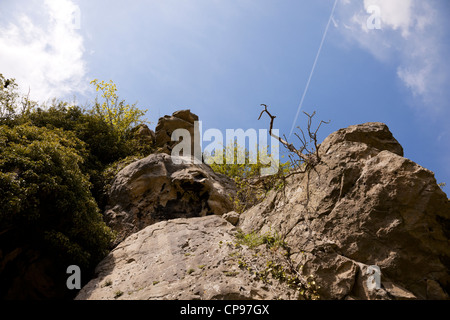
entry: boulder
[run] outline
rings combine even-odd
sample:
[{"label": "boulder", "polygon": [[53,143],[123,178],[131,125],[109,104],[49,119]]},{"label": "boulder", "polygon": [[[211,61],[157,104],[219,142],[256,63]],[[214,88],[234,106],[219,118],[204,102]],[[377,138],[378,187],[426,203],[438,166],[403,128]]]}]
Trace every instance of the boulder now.
[{"label": "boulder", "polygon": [[148,128],[149,127],[145,124],[139,124],[134,130],[134,136],[138,139],[152,145],[154,144],[156,140],[156,136],[154,131]]},{"label": "boulder", "polygon": [[223,215],[223,218],[230,223],[235,226],[236,226],[239,221],[239,218],[240,214],[234,211],[231,211]]},{"label": "boulder", "polygon": [[[414,297],[420,299],[448,299],[450,290],[450,204],[447,197],[437,184],[433,173],[410,160],[403,157],[403,150],[386,125],[379,123],[368,123],[339,130],[327,137],[320,147],[322,162],[308,173],[294,175],[282,192],[272,192],[265,201],[241,214],[238,226],[247,232],[273,229],[284,235],[286,242],[297,252],[291,259],[304,266],[303,272],[316,274],[321,289],[320,294],[323,299],[400,299]],[[378,266],[381,271],[381,289],[369,291],[366,284],[367,277],[361,277],[369,266]]]},{"label": "boulder", "polygon": [[205,216],[210,215],[221,215],[232,210],[232,202],[230,196],[234,194],[234,183],[226,177],[216,173],[206,164],[174,164],[170,155],[162,154],[152,154],[145,158],[132,163],[120,171],[114,179],[108,194],[109,202],[105,211],[105,219],[108,225],[118,233],[116,244],[129,235],[159,221],[180,218]]},{"label": "boulder", "polygon": [[174,145],[178,144],[178,141],[172,141],[172,135],[175,130],[180,129],[184,129],[189,132],[191,141],[191,154],[181,154],[181,156],[195,156],[195,146],[200,147],[200,135],[199,128],[197,124],[199,120],[198,116],[194,114],[189,110],[181,110],[173,113],[172,116],[167,115],[159,119],[158,123],[155,129],[155,137],[156,143],[155,145],[159,152],[171,154]]},{"label": "boulder", "polygon": [[275,299],[290,299],[297,293],[285,285],[276,283],[270,286],[262,282],[252,279],[252,274],[244,268],[239,267],[238,260],[254,258],[254,252],[241,250],[238,255],[234,243],[236,228],[219,216],[208,216],[196,218],[163,221],[148,227],[130,236],[112,251],[96,268],[97,276],[84,286],[77,296],[76,300],[172,300],[176,299],[189,300],[205,300],[218,299],[222,300]]}]

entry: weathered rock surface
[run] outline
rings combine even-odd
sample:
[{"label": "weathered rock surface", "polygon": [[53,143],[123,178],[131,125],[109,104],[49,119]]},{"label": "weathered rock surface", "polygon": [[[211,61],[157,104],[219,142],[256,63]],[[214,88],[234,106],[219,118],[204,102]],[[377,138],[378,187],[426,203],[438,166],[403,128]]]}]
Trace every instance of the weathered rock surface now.
[{"label": "weathered rock surface", "polygon": [[[241,214],[238,226],[245,231],[276,229],[285,236],[288,244],[302,254],[292,255],[293,260],[304,266],[304,272],[315,274],[321,287],[321,297],[327,299],[360,298],[393,298],[448,299],[450,290],[450,203],[445,194],[438,186],[432,172],[403,157],[403,150],[383,123],[368,123],[339,130],[327,137],[320,147],[323,162],[308,174],[294,176],[284,192],[273,193],[262,203]],[[370,265],[377,265],[381,270],[382,289],[368,292],[362,277]]]},{"label": "weathered rock surface", "polygon": [[230,196],[234,191],[234,186],[231,180],[222,175],[214,173],[210,167],[204,164],[174,164],[170,155],[163,154],[153,154],[129,165],[119,172],[115,178],[109,192],[109,203],[105,212],[105,219],[109,226],[118,233],[117,241],[119,242],[129,235],[159,221],[187,217],[196,217],[210,215],[221,215],[231,210],[232,206]]},{"label": "weathered rock surface", "polygon": [[239,213],[238,213],[234,211],[230,211],[222,216],[224,219],[230,223],[235,226],[239,221]]},{"label": "weathered rock surface", "polygon": [[151,145],[153,145],[154,144],[156,140],[156,136],[154,131],[148,128],[149,127],[145,124],[139,124],[135,129],[134,135],[143,142],[145,142]]},{"label": "weathered rock surface", "polygon": [[[268,287],[263,283],[250,278],[250,273],[239,268],[235,254],[234,239],[235,228],[219,216],[186,219],[177,219],[158,223],[130,236],[112,251],[96,268],[97,277],[89,282],[75,298],[79,300],[119,299],[142,300],[153,299],[181,299],[185,300],[200,299],[206,300],[215,299],[273,299],[277,298],[288,299],[295,295],[295,291],[278,284]],[[250,260],[254,256],[252,251],[242,251],[240,258],[247,256]]]},{"label": "weathered rock surface", "polygon": [[[212,211],[208,200],[217,192],[215,199],[224,199],[225,187],[200,186],[199,181],[218,181],[207,167],[202,168],[209,176],[196,176],[194,168],[188,172],[176,168],[161,155],[134,164],[117,177],[112,198],[132,205],[119,205],[108,214],[120,225],[124,225],[127,235],[156,221],[179,217],[178,213],[182,211],[185,218],[159,222],[129,236],[112,251],[97,267],[97,276],[82,289],[76,299],[299,299],[298,292],[282,283],[272,281],[266,282],[256,279],[253,272],[246,272],[243,261],[252,265],[253,270],[262,270],[268,261],[274,261],[274,251],[261,244],[256,251],[246,248],[237,250],[232,244],[238,228],[247,234],[255,231],[261,234],[276,233],[282,236],[289,249],[289,263],[305,277],[311,274],[320,287],[318,293],[322,299],[449,299],[450,285],[450,202],[438,186],[432,172],[403,157],[403,149],[383,123],[366,123],[337,131],[325,139],[320,148],[322,162],[308,173],[292,176],[284,190],[270,192],[264,201],[238,216],[232,211],[222,216],[195,217]],[[374,265],[381,270],[380,289],[371,289],[377,274],[373,273]],[[166,191],[177,196],[168,198],[164,192],[166,183],[170,183],[176,192]],[[161,212],[155,204],[162,201],[166,204]],[[208,190],[208,197],[201,197],[203,190]],[[171,209],[180,206],[191,210]],[[147,218],[137,212],[149,213]]]},{"label": "weathered rock surface", "polygon": [[183,156],[195,156],[195,145],[200,146],[200,141],[199,128],[195,126],[195,122],[199,120],[198,116],[194,114],[189,110],[181,110],[173,113],[172,116],[167,115],[159,119],[158,123],[155,129],[156,141],[155,145],[159,152],[171,154],[174,145],[178,144],[178,141],[172,141],[172,133],[178,129],[184,129],[188,131],[190,135],[191,149],[191,154],[180,154]]}]

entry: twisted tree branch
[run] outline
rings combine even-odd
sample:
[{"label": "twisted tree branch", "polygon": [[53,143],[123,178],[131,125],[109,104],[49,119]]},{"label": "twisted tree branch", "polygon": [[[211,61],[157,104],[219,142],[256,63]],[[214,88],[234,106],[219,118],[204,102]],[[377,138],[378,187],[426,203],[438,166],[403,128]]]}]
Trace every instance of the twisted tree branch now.
[{"label": "twisted tree branch", "polygon": [[[269,134],[276,139],[292,153],[299,158],[294,160],[290,154],[289,157],[295,170],[284,178],[286,178],[294,174],[303,173],[313,168],[321,162],[319,151],[320,146],[317,141],[317,133],[322,124],[327,124],[331,121],[326,122],[322,120],[319,124],[315,131],[311,131],[312,119],[315,116],[316,112],[311,115],[305,112],[304,113],[308,118],[307,131],[308,141],[303,130],[299,127],[296,127],[301,131],[301,136],[295,132],[295,135],[301,143],[300,149],[295,148],[295,146],[287,141],[286,135],[284,139],[278,136],[273,133],[273,127],[276,116],[274,116],[269,112],[267,104],[261,104],[265,109],[260,113],[259,121],[265,112],[271,118],[270,123]],[[314,149],[310,151],[309,146],[312,142],[314,145]]]}]

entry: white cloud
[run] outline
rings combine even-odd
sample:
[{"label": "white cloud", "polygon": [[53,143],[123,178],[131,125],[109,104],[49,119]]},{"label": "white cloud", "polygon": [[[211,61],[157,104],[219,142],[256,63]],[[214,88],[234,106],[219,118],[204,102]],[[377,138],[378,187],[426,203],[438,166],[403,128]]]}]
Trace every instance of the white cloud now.
[{"label": "white cloud", "polygon": [[407,37],[409,33],[412,21],[412,8],[413,0],[364,0],[364,6],[366,10],[371,6],[376,6],[380,8],[381,17],[380,15],[382,24],[391,28],[394,30],[400,29],[402,33],[402,36]]},{"label": "white cloud", "polygon": [[398,67],[397,74],[401,80],[402,79],[406,86],[412,90],[413,94],[418,95],[422,95],[426,93],[427,89],[427,81],[430,76],[430,66],[427,68],[423,68],[410,69],[403,67]]},{"label": "white cloud", "polygon": [[[440,22],[444,18],[442,13],[425,1],[417,0],[371,0],[357,1],[343,0],[338,10],[337,19],[341,20],[343,27],[339,29],[346,38],[354,41],[381,61],[396,64],[396,75],[410,91],[417,101],[431,111],[438,112],[448,107],[443,92],[447,91],[446,86],[449,81],[450,70],[445,61],[447,56],[443,53],[443,42]],[[367,28],[367,22],[371,14],[366,11],[371,6],[378,6],[380,13],[381,30]]]},{"label": "white cloud", "polygon": [[[30,98],[43,102],[54,97],[60,98],[67,97],[85,90],[87,86],[85,78],[86,72],[86,67],[83,57],[84,50],[83,39],[77,28],[79,21],[79,8],[71,0],[44,0],[45,15],[40,16],[36,15],[28,16],[24,14],[17,14],[15,22],[5,26],[0,26],[0,71],[6,77],[15,78],[22,90],[27,93],[30,88]],[[36,13],[41,8],[36,7]]]}]

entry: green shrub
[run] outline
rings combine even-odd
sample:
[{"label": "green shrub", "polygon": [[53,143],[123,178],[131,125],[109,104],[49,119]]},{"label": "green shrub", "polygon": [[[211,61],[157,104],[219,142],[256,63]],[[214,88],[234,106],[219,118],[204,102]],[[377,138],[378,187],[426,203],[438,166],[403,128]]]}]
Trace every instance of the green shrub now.
[{"label": "green shrub", "polygon": [[0,119],[6,120],[10,118],[15,112],[16,107],[19,96],[17,92],[17,85],[13,79],[7,79],[0,73]]},{"label": "green shrub", "polygon": [[124,100],[120,101],[117,92],[117,87],[111,79],[109,82],[101,81],[95,79],[90,83],[95,86],[97,92],[101,91],[101,96],[104,102],[100,103],[97,99],[94,105],[93,112],[97,115],[104,121],[112,126],[118,134],[118,138],[121,139],[125,136],[127,131],[131,130],[133,126],[143,122],[139,119],[146,113],[147,110],[141,110],[136,107],[136,103],[132,105],[126,104]]},{"label": "green shrub", "polygon": [[112,237],[111,231],[105,224],[90,190],[88,175],[84,174],[80,168],[87,153],[84,143],[76,138],[74,134],[57,128],[50,129],[23,124],[11,128],[4,125],[0,126],[0,229],[13,228],[21,230],[27,235],[27,241],[34,244],[45,243],[60,257],[82,266],[91,266],[96,263],[105,255]]},{"label": "green shrub", "polygon": [[277,231],[273,233],[270,231],[264,234],[261,234],[255,231],[245,234],[240,229],[236,234],[236,243],[239,245],[245,245],[252,249],[253,249],[265,243],[267,247],[275,249],[280,248],[287,250],[287,245]]},{"label": "green shrub", "polygon": [[108,164],[128,155],[131,151],[129,150],[125,141],[118,141],[118,132],[99,117],[92,112],[77,106],[71,106],[66,102],[54,100],[52,104],[44,109],[36,108],[26,115],[16,119],[16,123],[28,123],[40,127],[45,127],[49,129],[58,128],[68,131],[72,131],[79,139],[86,143],[86,147],[89,152],[87,161],[87,165],[91,167]]},{"label": "green shrub", "polygon": [[105,186],[108,182],[105,178],[104,170],[111,165],[128,157],[140,158],[149,154],[153,149],[153,145],[149,144],[147,139],[145,142],[134,134],[134,129],[129,130],[123,138],[119,139],[119,132],[112,126],[106,122],[92,111],[83,109],[77,106],[71,106],[65,102],[54,100],[46,109],[36,108],[25,114],[19,115],[8,121],[9,126],[13,126],[21,124],[28,124],[40,127],[44,127],[50,130],[57,129],[63,129],[64,131],[71,132],[80,140],[84,142],[86,151],[83,155],[84,161],[80,163],[80,167],[84,173],[88,174],[92,186],[91,191],[99,206],[102,210],[107,200],[104,192]]},{"label": "green shrub", "polygon": [[[236,197],[233,197],[234,211],[241,213],[262,201],[265,197],[268,191],[279,188],[283,185],[284,181],[282,178],[289,170],[290,163],[280,164],[279,170],[277,174],[263,177],[260,175],[261,169],[265,167],[258,155],[256,163],[250,163],[251,153],[248,149],[239,146],[236,141],[224,148],[222,154],[213,155],[209,162],[212,169],[216,172],[226,175],[234,180],[237,190]],[[240,158],[245,159],[244,163],[226,163],[226,157],[227,151],[234,153],[235,160]]]},{"label": "green shrub", "polygon": [[24,95],[19,93],[18,86],[14,79],[6,79],[0,72],[0,121],[4,124],[9,123],[14,120],[17,116],[22,115],[26,115],[31,110],[37,106],[37,102],[30,100],[28,95]]}]

